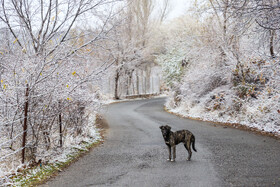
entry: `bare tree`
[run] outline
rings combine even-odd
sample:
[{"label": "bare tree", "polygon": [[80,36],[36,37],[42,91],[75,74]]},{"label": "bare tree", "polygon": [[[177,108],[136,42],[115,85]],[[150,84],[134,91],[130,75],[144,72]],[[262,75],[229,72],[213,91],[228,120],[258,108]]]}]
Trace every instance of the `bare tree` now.
[{"label": "bare tree", "polygon": [[242,2],[236,1],[232,9],[236,12],[236,16],[237,15],[243,19],[251,20],[255,22],[259,27],[257,29],[259,33],[267,33],[262,35],[266,37],[264,39],[268,43],[268,47],[271,58],[275,58],[276,56],[276,51],[275,53],[276,48],[280,47],[275,45],[278,43],[275,41],[279,41],[279,37],[280,23],[279,21],[280,17],[280,6],[279,8],[280,1],[278,0],[247,0]]},{"label": "bare tree", "polygon": [[[87,84],[99,79],[103,72],[113,64],[112,58],[98,58],[97,53],[93,54],[92,51],[101,49],[98,45],[115,26],[107,24],[113,16],[114,9],[109,7],[116,1],[106,0],[85,0],[74,1],[42,0],[38,1],[24,0],[1,0],[0,13],[1,35],[0,56],[1,60],[0,65],[0,107],[1,126],[0,131],[0,145],[8,148],[0,152],[0,162],[12,156],[20,157],[18,153],[22,151],[22,162],[30,161],[31,157],[35,158],[38,152],[42,153],[46,150],[50,150],[63,145],[63,137],[71,134],[81,136],[83,132],[84,125],[87,117],[86,110],[97,94],[88,91]],[[101,15],[98,10],[105,8],[109,9],[108,15]],[[91,26],[85,30],[82,26],[86,21],[90,22]],[[90,16],[91,20],[83,20]],[[103,53],[107,53],[104,49]]]},{"label": "bare tree", "polygon": [[[114,50],[111,51],[113,55],[116,60],[115,67],[116,65],[116,71],[114,81],[115,81],[114,94],[114,99],[119,99],[119,85],[120,77],[123,76],[127,78],[125,78],[127,93],[129,88],[132,84],[131,77],[132,79],[132,74],[137,65],[144,62],[142,55],[147,46],[147,42],[149,38],[150,28],[151,15],[153,10],[153,5],[152,1],[147,0],[139,1],[129,0],[126,1],[127,5],[118,19],[119,25],[114,32],[115,44]],[[147,87],[149,87],[149,81],[148,81]]]},{"label": "bare tree", "polygon": [[167,17],[170,11],[170,0],[164,0],[163,3],[162,8],[161,6],[160,17],[160,23],[164,23],[163,22]]},{"label": "bare tree", "polygon": [[[275,44],[276,34],[280,35],[279,34],[280,28],[280,1],[278,0],[271,0],[265,1],[261,0],[263,1],[255,1],[255,4],[253,8],[253,11],[257,14],[256,21],[260,27],[265,28],[263,29],[268,30],[269,34],[269,49],[271,57],[274,58],[276,57],[275,52]],[[279,41],[279,36],[278,39]]]}]

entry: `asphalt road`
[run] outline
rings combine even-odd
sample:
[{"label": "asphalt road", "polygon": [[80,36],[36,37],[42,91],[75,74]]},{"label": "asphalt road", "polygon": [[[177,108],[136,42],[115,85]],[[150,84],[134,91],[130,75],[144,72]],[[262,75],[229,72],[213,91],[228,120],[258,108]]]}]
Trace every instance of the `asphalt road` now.
[{"label": "asphalt road", "polygon": [[[163,110],[164,98],[119,103],[110,105],[107,110],[105,115],[110,127],[108,131],[106,141],[100,146],[96,148],[66,169],[57,176],[49,181],[45,186],[63,186],[67,187],[98,186],[148,186],[146,187],[182,186],[187,187],[208,186],[280,186],[280,141],[275,139],[248,132],[220,126],[216,126],[210,123],[184,119],[168,113]],[[167,162],[168,154],[167,148],[163,140],[159,126],[166,124],[172,126],[173,131],[184,129],[190,130],[196,136],[196,147],[198,152],[193,152],[192,161],[186,161],[187,156],[187,152],[182,144],[177,146],[177,155],[176,162]]]}]

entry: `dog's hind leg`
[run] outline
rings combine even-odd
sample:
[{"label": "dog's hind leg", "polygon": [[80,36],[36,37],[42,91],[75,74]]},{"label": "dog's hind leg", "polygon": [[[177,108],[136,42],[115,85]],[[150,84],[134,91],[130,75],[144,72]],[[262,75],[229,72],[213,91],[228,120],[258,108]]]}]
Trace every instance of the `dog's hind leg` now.
[{"label": "dog's hind leg", "polygon": [[[184,145],[187,150],[189,155],[187,160],[190,161],[192,156],[192,153],[190,145],[188,145],[184,144]],[[187,142],[187,144],[188,144],[188,143]]]},{"label": "dog's hind leg", "polygon": [[191,147],[191,142],[190,141],[186,141],[188,142],[184,143],[184,145],[188,152],[188,156],[187,160],[190,161],[191,159],[192,153],[191,149],[190,145]]},{"label": "dog's hind leg", "polygon": [[173,159],[171,159],[171,161],[175,161],[176,157],[176,146],[174,146],[176,145],[172,146],[173,152]]}]

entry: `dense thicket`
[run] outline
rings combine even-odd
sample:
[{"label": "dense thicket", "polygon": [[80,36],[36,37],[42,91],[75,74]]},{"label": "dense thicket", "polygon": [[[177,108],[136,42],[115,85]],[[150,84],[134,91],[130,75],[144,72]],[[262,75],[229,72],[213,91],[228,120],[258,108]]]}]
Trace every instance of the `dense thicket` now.
[{"label": "dense thicket", "polygon": [[201,118],[207,120],[240,123],[259,128],[259,129],[279,133],[280,126],[279,122],[280,66],[279,57],[280,53],[279,0],[260,1],[248,0],[249,1],[213,0],[199,2],[191,8],[192,13],[184,16],[171,23],[161,29],[167,33],[161,37],[168,38],[163,53],[157,56],[158,63],[162,65],[165,78],[170,89],[171,89],[172,95],[167,104],[167,106],[178,112],[188,116]]}]

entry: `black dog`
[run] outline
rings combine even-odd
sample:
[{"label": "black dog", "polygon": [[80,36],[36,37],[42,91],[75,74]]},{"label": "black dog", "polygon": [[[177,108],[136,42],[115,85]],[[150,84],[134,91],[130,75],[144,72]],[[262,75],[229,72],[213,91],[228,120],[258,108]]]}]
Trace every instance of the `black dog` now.
[{"label": "black dog", "polygon": [[[190,160],[192,155],[191,147],[191,143],[194,151],[196,152],[195,145],[195,137],[190,131],[186,130],[182,130],[174,132],[171,131],[171,127],[167,125],[163,126],[158,127],[161,129],[163,137],[167,146],[168,146],[169,154],[169,159],[167,160],[175,161],[176,155],[176,145],[182,142],[187,150],[188,152],[188,159],[186,160]],[[171,159],[171,148],[173,148],[173,159]]]}]

